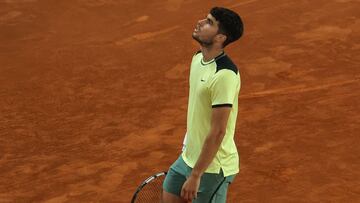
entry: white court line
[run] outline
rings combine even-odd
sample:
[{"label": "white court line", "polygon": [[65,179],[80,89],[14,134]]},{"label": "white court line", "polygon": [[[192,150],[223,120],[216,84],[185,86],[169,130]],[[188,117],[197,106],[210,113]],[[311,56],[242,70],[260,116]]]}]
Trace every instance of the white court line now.
[{"label": "white court line", "polygon": [[247,0],[249,1],[245,1],[229,6],[227,7],[230,8],[232,8],[230,9],[234,8],[244,5],[258,1],[256,0]]}]

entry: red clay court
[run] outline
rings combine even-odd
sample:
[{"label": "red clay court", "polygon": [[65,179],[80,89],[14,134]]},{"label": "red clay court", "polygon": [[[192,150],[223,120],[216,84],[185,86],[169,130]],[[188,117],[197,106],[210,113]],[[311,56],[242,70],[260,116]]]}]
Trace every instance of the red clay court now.
[{"label": "red clay court", "polygon": [[0,203],[44,202],[49,203],[129,202],[137,186],[150,175],[167,169],[179,155],[186,130],[189,67],[192,55],[200,48],[191,37],[196,22],[207,14],[210,8],[216,5],[231,8],[240,14],[245,24],[244,37],[224,50],[238,66],[242,82],[240,93],[238,119],[235,137],[240,157],[240,172],[228,192],[228,203],[288,203],[329,202],[352,203],[360,201],[360,0],[300,0],[296,1],[274,0],[209,1],[189,0],[146,1],[86,0],[0,0]]}]

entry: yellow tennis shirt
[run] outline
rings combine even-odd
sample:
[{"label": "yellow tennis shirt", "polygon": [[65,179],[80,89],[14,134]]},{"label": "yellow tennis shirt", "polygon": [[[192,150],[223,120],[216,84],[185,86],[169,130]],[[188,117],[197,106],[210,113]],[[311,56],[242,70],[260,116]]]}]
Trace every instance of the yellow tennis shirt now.
[{"label": "yellow tennis shirt", "polygon": [[211,129],[211,119],[212,109],[225,106],[232,108],[229,117],[224,138],[215,157],[205,172],[219,174],[221,167],[225,176],[233,175],[239,172],[239,157],[236,145],[234,141],[234,137],[238,108],[238,97],[241,85],[240,74],[236,66],[224,52],[219,55],[210,61],[204,62],[202,53],[199,51],[193,56],[191,64],[189,83],[190,87],[189,92],[187,119],[187,131],[184,143],[185,147],[183,148],[182,157],[186,164],[193,169],[199,157],[205,141]]}]

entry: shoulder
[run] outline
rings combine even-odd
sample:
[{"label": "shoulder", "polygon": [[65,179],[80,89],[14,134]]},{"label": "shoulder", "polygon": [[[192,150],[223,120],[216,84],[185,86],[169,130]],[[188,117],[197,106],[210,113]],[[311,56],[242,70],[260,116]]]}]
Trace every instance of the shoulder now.
[{"label": "shoulder", "polygon": [[[219,72],[220,70],[229,70],[236,75],[238,75],[238,71],[239,72],[237,67],[230,58],[230,57],[225,54],[217,59],[216,60],[216,70],[215,74]],[[224,71],[226,72],[228,71]]]}]

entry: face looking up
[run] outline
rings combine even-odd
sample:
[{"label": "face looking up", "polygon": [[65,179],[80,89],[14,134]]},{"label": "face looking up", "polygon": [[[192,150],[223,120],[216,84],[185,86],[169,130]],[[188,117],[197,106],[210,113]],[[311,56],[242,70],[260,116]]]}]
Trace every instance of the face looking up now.
[{"label": "face looking up", "polygon": [[218,25],[218,21],[210,14],[208,14],[205,19],[203,19],[199,20],[193,32],[192,37],[197,41],[203,46],[207,47],[220,43],[221,46],[224,40],[225,42],[226,37],[225,35],[218,33],[219,28]]}]

